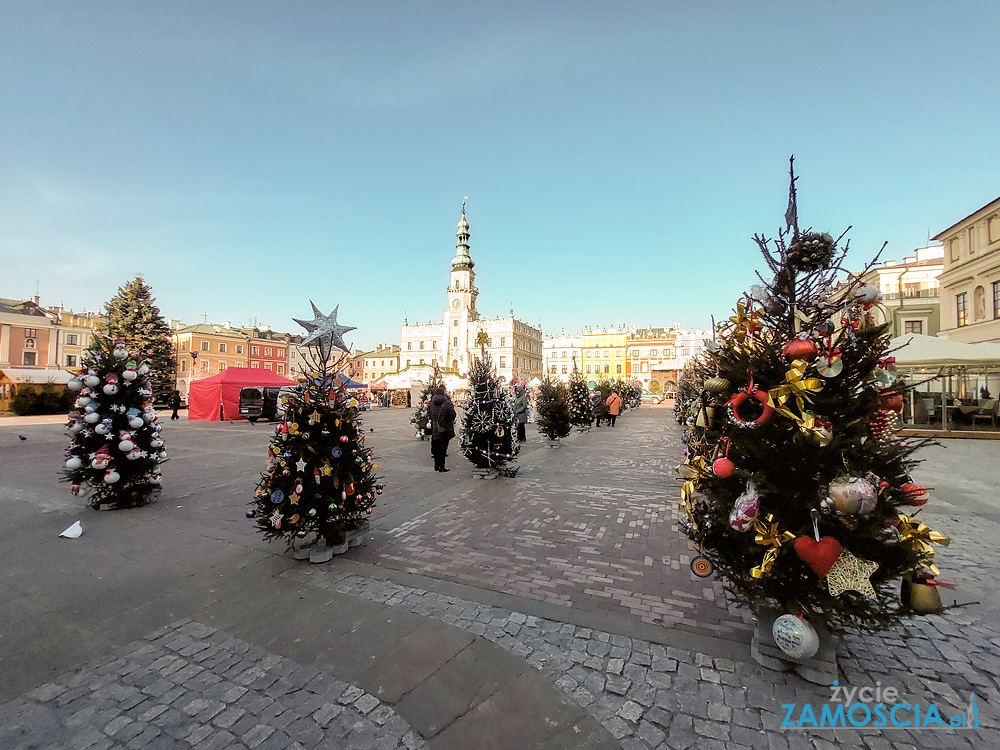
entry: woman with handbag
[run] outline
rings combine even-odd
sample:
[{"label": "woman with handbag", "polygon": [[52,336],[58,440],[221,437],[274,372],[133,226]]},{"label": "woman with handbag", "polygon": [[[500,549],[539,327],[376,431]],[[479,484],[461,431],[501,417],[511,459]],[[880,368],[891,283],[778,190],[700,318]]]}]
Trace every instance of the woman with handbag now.
[{"label": "woman with handbag", "polygon": [[434,471],[445,472],[449,471],[445,466],[445,459],[449,442],[455,435],[454,428],[457,415],[454,406],[443,385],[438,387],[430,402],[428,409],[432,431],[431,446],[431,454],[434,460]]}]

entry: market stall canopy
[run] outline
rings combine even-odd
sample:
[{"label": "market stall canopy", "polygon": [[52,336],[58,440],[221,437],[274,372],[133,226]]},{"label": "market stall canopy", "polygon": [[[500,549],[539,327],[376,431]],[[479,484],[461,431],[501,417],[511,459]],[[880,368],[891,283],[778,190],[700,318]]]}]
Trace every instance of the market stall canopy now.
[{"label": "market stall canopy", "polygon": [[942,338],[918,334],[906,334],[890,341],[890,350],[901,348],[889,355],[895,357],[897,366],[934,368],[963,366],[970,367],[1000,367],[1000,343],[964,343]]},{"label": "market stall canopy", "polygon": [[76,376],[66,370],[52,370],[25,368],[3,368],[0,372],[7,381],[14,383],[27,383],[42,384],[49,383],[65,385]]},{"label": "market stall canopy", "polygon": [[388,386],[387,385],[385,379],[372,384],[368,388],[373,391],[377,391],[386,390]]},{"label": "market stall canopy", "polygon": [[533,388],[538,387],[542,384],[542,381],[536,376],[529,380],[526,385]]},{"label": "market stall canopy", "polygon": [[[239,406],[240,392],[243,387],[258,386],[293,386],[294,382],[265,369],[231,367],[216,376],[192,381],[189,387],[188,419],[219,421],[223,416],[228,420],[244,419],[239,414]],[[220,416],[220,404],[223,408]]]},{"label": "market stall canopy", "polygon": [[369,385],[357,382],[341,374],[334,376],[341,380],[345,388],[350,390],[357,389],[367,389]]}]

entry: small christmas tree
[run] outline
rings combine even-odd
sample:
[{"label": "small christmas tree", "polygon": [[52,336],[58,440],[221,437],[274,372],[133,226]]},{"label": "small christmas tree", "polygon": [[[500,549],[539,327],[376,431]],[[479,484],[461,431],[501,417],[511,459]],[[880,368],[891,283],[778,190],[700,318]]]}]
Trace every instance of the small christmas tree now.
[{"label": "small christmas tree", "polygon": [[689,511],[687,530],[707,560],[699,562],[703,572],[715,566],[738,598],[755,608],[770,603],[815,625],[877,629],[887,627],[906,613],[891,582],[903,575],[934,573],[932,543],[945,545],[948,541],[913,518],[906,507],[927,502],[926,492],[911,480],[912,454],[922,443],[901,440],[885,428],[885,410],[898,407],[888,370],[886,326],[875,324],[869,310],[879,293],[853,279],[838,285],[837,276],[846,252],[829,234],[798,230],[793,174],[787,228],[776,240],[754,237],[774,278],[750,289],[709,345],[709,359],[701,369],[702,393],[697,402],[698,421],[688,430],[682,505]]},{"label": "small christmas tree", "polygon": [[156,415],[151,402],[153,392],[147,376],[150,369],[141,356],[133,356],[122,338],[112,343],[104,336],[97,336],[83,356],[81,373],[68,384],[69,389],[79,393],[73,411],[69,413],[67,425],[72,441],[66,453],[65,476],[74,495],[78,495],[82,486],[87,486],[91,493],[90,503],[95,509],[105,505],[116,510],[145,505],[153,491],[158,489],[162,480],[161,465],[167,458]]},{"label": "small christmas tree", "polygon": [[126,340],[132,353],[143,356],[149,369],[148,377],[157,400],[163,398],[175,388],[175,362],[170,330],[159,309],[148,285],[144,281],[141,275],[137,275],[134,279],[118,289],[117,294],[105,304],[106,318],[97,331],[115,340],[120,338]]},{"label": "small christmas tree", "polygon": [[335,359],[331,356],[334,347],[349,352],[341,336],[354,328],[337,325],[337,308],[326,317],[313,305],[314,321],[296,321],[310,332],[303,343],[311,348],[308,364],[312,371],[306,383],[285,400],[284,422],[278,424],[268,452],[268,465],[258,484],[254,505],[246,511],[267,539],[285,538],[291,546],[315,533],[313,548],[307,552],[312,562],[326,562],[335,553],[346,551],[347,545],[364,526],[383,487],[377,475],[372,449],[367,447],[357,408],[349,405],[350,396],[343,386],[343,378],[334,378],[346,357]]},{"label": "small christmas tree", "polygon": [[572,424],[582,429],[591,427],[594,417],[590,393],[585,379],[578,369],[574,357],[574,365],[569,384],[570,412],[570,420]]},{"label": "small christmas tree", "polygon": [[512,404],[499,380],[489,355],[483,347],[481,356],[474,361],[469,370],[470,395],[462,421],[461,446],[464,454],[478,469],[497,470],[498,474],[513,476],[517,469],[509,464],[520,451],[516,436],[516,424]]},{"label": "small christmas tree", "polygon": [[430,382],[422,389],[419,399],[417,410],[410,419],[411,423],[415,425],[415,435],[422,440],[431,436],[431,429],[429,409],[430,401],[436,390],[439,385],[443,385],[443,379],[439,371],[436,367]]},{"label": "small christmas tree", "polygon": [[571,429],[570,414],[570,403],[568,390],[564,384],[546,375],[539,389],[538,404],[538,417],[537,422],[539,431],[551,440],[555,441],[569,434]]}]

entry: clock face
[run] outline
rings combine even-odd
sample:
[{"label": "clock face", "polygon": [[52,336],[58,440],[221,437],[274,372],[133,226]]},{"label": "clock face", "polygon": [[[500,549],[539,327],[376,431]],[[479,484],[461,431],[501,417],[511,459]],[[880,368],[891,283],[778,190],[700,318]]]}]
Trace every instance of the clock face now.
[{"label": "clock face", "polygon": [[456,300],[453,300],[452,306],[457,309],[460,305],[460,301],[458,299],[454,299]]}]

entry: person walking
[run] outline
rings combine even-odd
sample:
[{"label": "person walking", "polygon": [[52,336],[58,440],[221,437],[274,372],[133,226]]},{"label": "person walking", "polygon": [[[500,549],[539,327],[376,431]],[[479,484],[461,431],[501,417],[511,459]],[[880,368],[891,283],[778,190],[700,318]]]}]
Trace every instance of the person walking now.
[{"label": "person walking", "polygon": [[175,420],[179,419],[178,411],[181,405],[181,399],[179,390],[174,389],[169,400],[169,406],[172,410],[171,420]]},{"label": "person walking", "polygon": [[616,422],[616,418],[621,411],[623,403],[621,398],[617,393],[612,392],[607,399],[606,402],[609,425],[614,428]]},{"label": "person walking", "polygon": [[513,403],[513,407],[514,415],[517,421],[517,440],[522,443],[526,441],[525,427],[527,420],[528,402],[522,385],[515,388],[515,395]]},{"label": "person walking", "polygon": [[[608,412],[607,407],[600,391],[595,390],[592,397],[592,408],[595,419],[595,426],[599,427],[602,420],[608,418]],[[610,425],[610,419],[608,419],[609,423]]]},{"label": "person walking", "polygon": [[457,415],[454,406],[443,385],[440,385],[436,390],[430,401],[428,409],[432,431],[431,444],[431,454],[434,460],[434,471],[445,472],[450,471],[445,466],[448,445],[451,439],[455,435],[454,428]]}]

